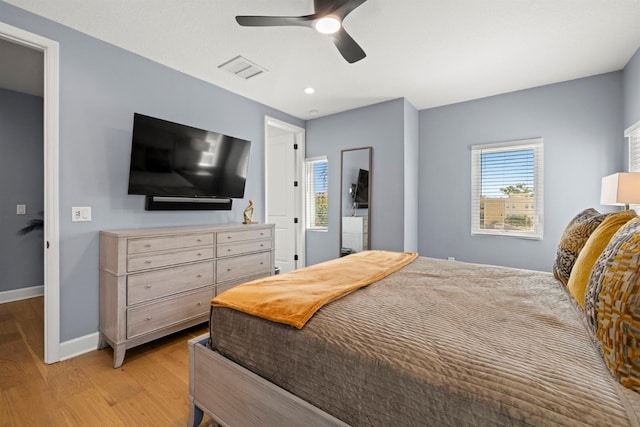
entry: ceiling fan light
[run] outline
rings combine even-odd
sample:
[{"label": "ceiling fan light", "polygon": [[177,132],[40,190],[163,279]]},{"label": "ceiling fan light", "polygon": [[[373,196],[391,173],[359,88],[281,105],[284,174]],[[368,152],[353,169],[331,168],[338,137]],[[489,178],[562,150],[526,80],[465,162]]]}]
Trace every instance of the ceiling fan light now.
[{"label": "ceiling fan light", "polygon": [[332,16],[327,16],[316,20],[315,27],[317,31],[323,34],[332,34],[337,32],[341,28],[341,24],[340,20]]}]

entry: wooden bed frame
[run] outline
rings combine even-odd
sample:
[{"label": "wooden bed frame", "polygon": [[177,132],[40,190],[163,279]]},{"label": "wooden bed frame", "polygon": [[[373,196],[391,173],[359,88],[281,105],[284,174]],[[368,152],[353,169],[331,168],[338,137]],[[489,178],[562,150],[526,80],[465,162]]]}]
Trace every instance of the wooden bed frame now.
[{"label": "wooden bed frame", "polygon": [[210,335],[204,334],[189,341],[189,401],[190,409],[188,425],[197,427],[201,422],[205,412],[222,426],[245,426],[256,425],[279,426],[294,425],[308,427],[348,427],[348,425],[314,406],[226,358],[206,346]]}]

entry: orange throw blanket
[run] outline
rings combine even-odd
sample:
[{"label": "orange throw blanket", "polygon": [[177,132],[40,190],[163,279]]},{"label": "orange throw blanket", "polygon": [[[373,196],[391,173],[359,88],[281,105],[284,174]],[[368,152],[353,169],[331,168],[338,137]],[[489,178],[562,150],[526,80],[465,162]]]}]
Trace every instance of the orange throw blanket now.
[{"label": "orange throw blanket", "polygon": [[326,304],[385,277],[417,259],[417,253],[409,252],[365,251],[283,274],[256,280],[236,286],[214,298],[210,303],[214,306],[230,308],[276,322],[287,324],[301,329],[317,310]]}]

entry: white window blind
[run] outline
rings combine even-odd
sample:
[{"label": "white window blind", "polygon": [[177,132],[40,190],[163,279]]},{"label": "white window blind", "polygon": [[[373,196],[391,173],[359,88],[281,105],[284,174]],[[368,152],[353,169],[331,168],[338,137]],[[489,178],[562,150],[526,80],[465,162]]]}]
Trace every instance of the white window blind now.
[{"label": "white window blind", "polygon": [[[640,172],[640,121],[625,130],[624,136],[628,138],[629,144],[629,172]],[[636,211],[636,212],[640,212],[638,205],[634,205],[630,207]]]},{"label": "white window blind", "polygon": [[538,239],[543,238],[543,138],[532,139],[496,144],[472,145],[472,185],[471,230],[472,234],[496,235]]},{"label": "white window blind", "polygon": [[328,222],[328,163],[326,157],[318,157],[305,160],[306,172],[306,187],[305,191],[306,221],[306,228],[314,230],[327,230]]},{"label": "white window blind", "polygon": [[629,137],[629,172],[640,172],[640,122],[630,128],[625,132],[625,136]]}]

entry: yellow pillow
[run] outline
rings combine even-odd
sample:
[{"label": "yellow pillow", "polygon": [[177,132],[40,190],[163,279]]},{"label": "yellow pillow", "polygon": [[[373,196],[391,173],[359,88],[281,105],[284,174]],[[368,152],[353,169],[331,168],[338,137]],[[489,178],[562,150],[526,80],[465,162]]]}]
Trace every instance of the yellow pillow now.
[{"label": "yellow pillow", "polygon": [[588,239],[578,256],[571,272],[567,285],[568,291],[580,305],[584,310],[585,304],[585,294],[587,285],[589,281],[591,272],[595,263],[615,233],[625,224],[636,216],[634,210],[627,210],[608,215],[604,220],[593,232]]}]

